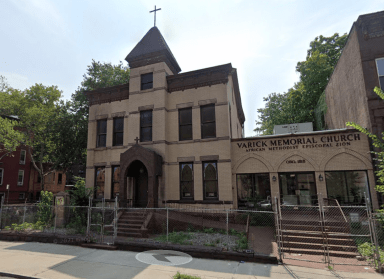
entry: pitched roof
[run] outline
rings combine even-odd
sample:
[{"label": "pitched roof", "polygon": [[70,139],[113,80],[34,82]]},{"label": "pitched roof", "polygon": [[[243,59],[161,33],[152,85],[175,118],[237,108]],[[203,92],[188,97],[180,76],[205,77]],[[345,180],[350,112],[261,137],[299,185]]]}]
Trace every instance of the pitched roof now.
[{"label": "pitched roof", "polygon": [[[167,63],[170,68],[176,73],[180,72],[181,70],[176,60],[166,42],[162,35],[157,27],[152,27],[141,40],[127,56],[125,59],[130,65],[133,64],[139,60],[150,60],[145,64],[149,64],[148,62],[156,63],[160,60]],[[158,58],[162,55],[162,59]]]}]

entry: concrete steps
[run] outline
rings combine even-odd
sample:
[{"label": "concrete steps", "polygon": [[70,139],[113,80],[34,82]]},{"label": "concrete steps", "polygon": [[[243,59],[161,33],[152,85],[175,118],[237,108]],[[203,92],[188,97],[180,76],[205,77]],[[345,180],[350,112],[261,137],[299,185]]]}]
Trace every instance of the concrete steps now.
[{"label": "concrete steps", "polygon": [[138,212],[132,211],[124,211],[123,213],[118,220],[117,227],[117,236],[127,237],[146,238],[148,237],[148,230],[142,227],[144,227],[144,223],[147,216],[147,213],[142,214],[144,213],[142,211]]},{"label": "concrete steps", "polygon": [[283,220],[281,220],[282,251],[287,253],[315,255],[324,255],[324,251],[325,247],[328,247],[327,253],[331,256],[338,257],[346,257],[353,258],[357,256],[358,254],[357,248],[355,242],[350,235],[350,231],[349,224],[338,220],[328,221],[325,224],[313,215],[308,216],[303,212],[300,217],[298,215],[292,218],[282,216]]}]

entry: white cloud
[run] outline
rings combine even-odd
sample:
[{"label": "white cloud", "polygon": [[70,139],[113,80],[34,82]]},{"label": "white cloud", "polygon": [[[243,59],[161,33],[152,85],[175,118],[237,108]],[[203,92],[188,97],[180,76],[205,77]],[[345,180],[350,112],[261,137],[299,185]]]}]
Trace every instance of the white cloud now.
[{"label": "white cloud", "polygon": [[39,22],[41,25],[52,33],[58,34],[62,34],[67,32],[68,28],[63,18],[59,12],[53,4],[48,0],[11,0],[14,6],[22,12],[26,14],[30,17]]},{"label": "white cloud", "polygon": [[12,73],[0,72],[0,75],[5,77],[7,82],[8,83],[10,87],[17,89],[23,90],[29,87],[35,83],[32,83],[26,75],[16,74],[18,73]]}]

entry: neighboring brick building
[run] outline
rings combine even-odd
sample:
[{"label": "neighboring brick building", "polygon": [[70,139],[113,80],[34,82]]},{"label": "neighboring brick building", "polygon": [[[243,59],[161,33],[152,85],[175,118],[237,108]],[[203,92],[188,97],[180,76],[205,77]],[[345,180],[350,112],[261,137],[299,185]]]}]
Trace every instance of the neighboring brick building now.
[{"label": "neighboring brick building", "polygon": [[287,204],[313,205],[317,202],[318,196],[334,198],[347,205],[364,203],[364,192],[372,196],[374,207],[378,208],[376,196],[372,194],[375,184],[367,137],[355,130],[326,131],[252,138],[242,138],[243,125],[245,120],[237,76],[237,70],[229,64],[178,74],[181,70],[159,30],[153,26],[126,58],[131,68],[130,83],[122,85],[86,92],[89,102],[89,116],[86,179],[86,187],[96,187],[95,197],[114,198],[118,193],[121,206],[162,207],[165,203],[180,204],[192,204],[209,208],[238,208],[243,200],[251,198],[267,202],[275,197],[280,198]]},{"label": "neighboring brick building", "polygon": [[[63,191],[70,189],[66,185],[66,174],[62,171],[54,171],[45,176],[44,183],[44,191],[48,191],[54,194]],[[41,188],[41,181],[40,176],[36,169],[32,165],[31,169],[31,173],[29,181],[29,200],[34,201],[39,200],[40,196]],[[47,168],[47,164],[44,164],[44,167]]]},{"label": "neighboring brick building", "polygon": [[[0,199],[4,196],[5,198],[5,202],[12,203],[18,203],[23,202],[28,195],[28,184],[30,173],[30,156],[27,155],[27,146],[19,146],[13,154],[4,157],[0,162]],[[11,119],[17,121],[17,117],[1,116],[2,117],[6,117]],[[9,185],[9,192],[7,189],[7,185]],[[3,154],[5,153],[0,153],[0,158]]]},{"label": "neighboring brick building", "polygon": [[352,121],[366,128],[375,134],[380,136],[384,129],[384,101],[379,98],[373,91],[376,86],[384,89],[384,11],[368,14],[359,16],[356,22],[353,23],[348,39],[338,62],[327,86],[325,91],[326,97],[326,101],[328,108],[325,117],[326,124],[329,129],[344,128],[347,121]]}]

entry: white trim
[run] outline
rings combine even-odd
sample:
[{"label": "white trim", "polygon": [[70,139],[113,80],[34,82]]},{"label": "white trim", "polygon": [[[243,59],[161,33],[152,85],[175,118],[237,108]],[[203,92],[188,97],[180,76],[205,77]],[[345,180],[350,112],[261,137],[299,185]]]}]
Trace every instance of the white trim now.
[{"label": "white trim", "polygon": [[[26,150],[21,150],[20,153],[20,159],[19,164],[23,164],[24,165],[26,161],[26,154],[27,156]],[[21,156],[24,151],[24,159],[22,162],[21,157]]]},{"label": "white trim", "polygon": [[[24,170],[20,170],[18,171],[17,184],[19,186],[23,186],[24,178]],[[21,171],[22,173],[22,180],[23,181],[19,182],[19,176]]]},{"label": "white trim", "polygon": [[1,172],[0,181],[0,185],[4,184],[3,183],[4,173],[4,169],[2,168],[0,168]]}]

